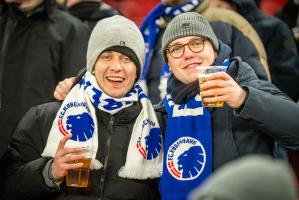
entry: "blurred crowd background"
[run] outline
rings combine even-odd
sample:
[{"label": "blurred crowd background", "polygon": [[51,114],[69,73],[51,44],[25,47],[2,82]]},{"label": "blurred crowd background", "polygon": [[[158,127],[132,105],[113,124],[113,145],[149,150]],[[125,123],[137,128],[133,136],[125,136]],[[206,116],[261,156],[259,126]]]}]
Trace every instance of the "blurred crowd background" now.
[{"label": "blurred crowd background", "polygon": [[[159,0],[102,0],[109,5],[118,10],[124,15],[136,22],[139,26],[140,25],[144,18],[151,9],[161,1]],[[272,15],[276,12],[283,7],[283,5],[288,1],[286,0],[256,0],[256,1],[259,5],[260,9],[265,13],[271,15]]]}]

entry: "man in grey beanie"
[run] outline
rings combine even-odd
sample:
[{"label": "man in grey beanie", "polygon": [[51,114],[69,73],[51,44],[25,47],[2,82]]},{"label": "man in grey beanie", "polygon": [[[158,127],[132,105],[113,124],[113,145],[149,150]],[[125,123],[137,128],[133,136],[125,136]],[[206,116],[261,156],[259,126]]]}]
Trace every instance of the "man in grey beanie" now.
[{"label": "man in grey beanie", "polygon": [[[22,196],[28,199],[70,199],[91,200],[95,199],[154,200],[160,199],[157,182],[162,172],[162,137],[158,122],[152,105],[149,99],[138,82],[143,67],[145,46],[143,38],[137,26],[127,18],[119,16],[104,19],[97,23],[90,37],[87,52],[87,70],[62,103],[54,102],[37,106],[29,110],[20,123],[16,130],[8,151],[5,156],[9,161],[8,169],[13,169],[7,176],[3,193],[5,199],[18,199]],[[86,149],[89,149],[91,156],[88,186],[84,182],[80,172],[78,177],[69,178],[69,173],[76,173],[83,165]]]},{"label": "man in grey beanie", "polygon": [[[250,154],[266,154],[273,156],[274,141],[278,143],[287,149],[295,151],[299,150],[299,137],[297,133],[299,126],[297,120],[299,116],[299,105],[290,100],[287,96],[269,82],[258,79],[253,69],[239,57],[230,58],[231,52],[230,47],[217,38],[207,20],[199,14],[194,12],[186,12],[175,17],[167,26],[162,39],[162,54],[171,71],[170,76],[167,81],[167,94],[162,103],[155,108],[165,128],[164,145],[165,156],[163,166],[163,173],[160,183],[161,198],[169,200],[176,199],[185,200],[192,189],[198,186],[217,169],[232,160]],[[217,72],[209,75],[206,83],[199,85],[198,78],[198,69],[207,66],[218,66],[226,68],[225,72]],[[210,108],[203,106],[203,102],[210,104],[224,101],[224,107]]]},{"label": "man in grey beanie", "polygon": [[278,160],[274,160],[273,158],[266,156],[247,156],[245,157],[229,163],[215,172],[201,187],[193,191],[190,196],[190,200],[296,200],[297,194],[295,184],[295,177],[291,168],[284,161]]}]

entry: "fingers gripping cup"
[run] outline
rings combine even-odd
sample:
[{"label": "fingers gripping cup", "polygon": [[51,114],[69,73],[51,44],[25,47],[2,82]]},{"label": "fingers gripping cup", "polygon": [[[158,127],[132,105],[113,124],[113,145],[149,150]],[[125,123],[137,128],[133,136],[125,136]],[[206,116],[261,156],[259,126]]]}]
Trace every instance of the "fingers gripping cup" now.
[{"label": "fingers gripping cup", "polygon": [[92,155],[91,151],[87,148],[85,148],[85,158],[73,161],[70,163],[83,163],[83,165],[81,168],[73,169],[68,170],[66,177],[66,182],[67,186],[72,187],[79,187],[83,188],[88,187],[89,178],[89,174],[92,156]]},{"label": "fingers gripping cup", "polygon": [[[227,66],[199,66],[201,67],[197,67],[198,73],[199,84],[202,85],[209,80],[209,75],[213,73],[220,72],[225,72],[227,68]],[[202,102],[204,107],[222,107],[224,106],[224,102],[220,101],[216,102],[206,102],[205,103],[204,98],[211,97],[209,96],[202,98]],[[201,88],[200,86],[200,90],[203,91]],[[214,88],[210,88],[208,89],[212,89]]]}]

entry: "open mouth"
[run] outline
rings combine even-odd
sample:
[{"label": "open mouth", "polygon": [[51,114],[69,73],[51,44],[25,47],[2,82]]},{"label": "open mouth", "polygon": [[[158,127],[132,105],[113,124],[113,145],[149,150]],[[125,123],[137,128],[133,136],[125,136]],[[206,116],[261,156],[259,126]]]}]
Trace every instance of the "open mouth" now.
[{"label": "open mouth", "polygon": [[111,83],[114,84],[120,84],[124,82],[125,80],[125,78],[116,76],[107,76],[106,79],[107,80]]}]

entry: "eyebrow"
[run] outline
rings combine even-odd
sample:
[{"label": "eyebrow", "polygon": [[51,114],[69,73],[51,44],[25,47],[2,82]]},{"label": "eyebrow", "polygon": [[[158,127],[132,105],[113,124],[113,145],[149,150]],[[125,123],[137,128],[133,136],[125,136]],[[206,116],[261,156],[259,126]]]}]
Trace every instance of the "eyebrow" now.
[{"label": "eyebrow", "polygon": [[[173,44],[169,44],[168,47],[171,47],[177,45],[181,45],[184,43],[180,42],[174,42]],[[194,37],[189,39],[185,44],[190,42],[191,41],[195,39],[200,39],[203,37],[195,36]]]}]

